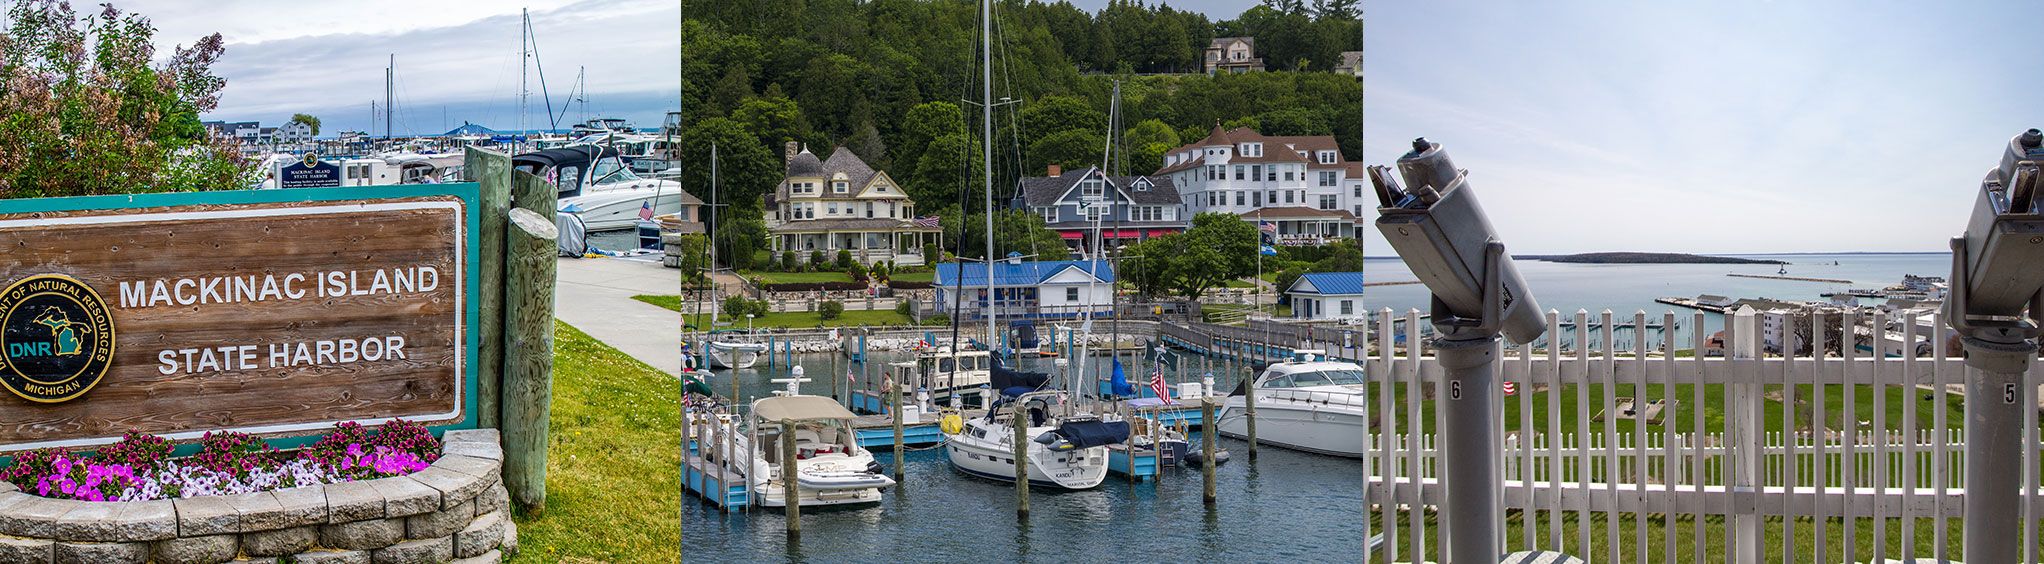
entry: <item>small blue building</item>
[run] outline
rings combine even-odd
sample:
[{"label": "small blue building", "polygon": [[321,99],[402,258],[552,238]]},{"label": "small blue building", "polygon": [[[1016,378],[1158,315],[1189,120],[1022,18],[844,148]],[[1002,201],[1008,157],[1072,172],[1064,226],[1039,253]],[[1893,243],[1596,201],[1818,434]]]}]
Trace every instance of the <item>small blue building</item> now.
[{"label": "small blue building", "polygon": [[1302,321],[1342,321],[1367,319],[1367,312],[1363,305],[1364,279],[1362,272],[1325,272],[1304,274],[1284,291],[1291,300],[1294,319]]},{"label": "small blue building", "polygon": [[[993,300],[988,304],[986,265],[981,263],[939,263],[933,284],[937,291],[935,299],[937,310],[958,319],[982,319],[989,307],[999,317],[1013,319],[1072,318],[1089,311],[1099,316],[1111,313],[1115,278],[1112,265],[1105,261],[1024,261],[1011,255],[1010,259],[994,262],[993,267]],[[959,285],[963,285],[963,302],[957,304]]]}]

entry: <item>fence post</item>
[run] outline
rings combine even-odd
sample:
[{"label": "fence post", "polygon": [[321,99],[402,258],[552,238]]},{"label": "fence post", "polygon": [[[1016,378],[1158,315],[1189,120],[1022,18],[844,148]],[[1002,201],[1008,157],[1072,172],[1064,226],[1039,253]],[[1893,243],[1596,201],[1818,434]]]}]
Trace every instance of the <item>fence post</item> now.
[{"label": "fence post", "polygon": [[553,220],[524,209],[510,209],[505,243],[509,253],[506,261],[504,319],[505,364],[501,422],[505,446],[504,480],[513,500],[535,514],[544,507],[546,466],[552,382],[554,295],[557,228]]},{"label": "fence post", "polygon": [[[1742,382],[1727,385],[1728,413],[1726,420],[1731,435],[1726,445],[1733,462],[1734,519],[1729,534],[1733,542],[1729,556],[1733,561],[1744,563],[1760,562],[1763,550],[1762,521],[1757,512],[1758,462],[1762,454],[1758,448],[1758,439],[1763,420],[1763,395],[1759,384]],[[1755,312],[1750,306],[1742,306],[1735,312],[1727,339],[1736,374],[1753,375],[1759,371],[1751,360],[1757,359],[1759,334]]]}]

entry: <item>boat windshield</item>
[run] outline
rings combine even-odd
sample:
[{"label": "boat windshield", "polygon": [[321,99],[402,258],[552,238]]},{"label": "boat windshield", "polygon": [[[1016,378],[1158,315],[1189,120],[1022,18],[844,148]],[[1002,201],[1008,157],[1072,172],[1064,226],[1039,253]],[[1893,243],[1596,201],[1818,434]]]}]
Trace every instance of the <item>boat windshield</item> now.
[{"label": "boat windshield", "polygon": [[593,165],[592,176],[597,179],[592,184],[599,185],[635,181],[641,179],[620,161],[622,160],[613,157],[600,159]]},{"label": "boat windshield", "polygon": [[1304,372],[1289,375],[1290,387],[1300,387],[1338,385],[1359,385],[1367,383],[1365,377],[1361,371],[1353,370],[1324,370],[1320,371]]}]

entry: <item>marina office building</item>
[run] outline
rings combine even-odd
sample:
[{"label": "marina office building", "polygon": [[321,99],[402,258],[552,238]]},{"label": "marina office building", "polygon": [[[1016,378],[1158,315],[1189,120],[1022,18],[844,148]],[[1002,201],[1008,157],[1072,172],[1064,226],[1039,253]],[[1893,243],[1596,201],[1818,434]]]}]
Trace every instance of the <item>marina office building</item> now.
[{"label": "marina office building", "polygon": [[1177,190],[1187,215],[1209,212],[1233,213],[1252,223],[1267,221],[1276,226],[1276,244],[1288,246],[1314,246],[1336,239],[1360,237],[1368,222],[1362,218],[1364,207],[1376,205],[1365,198],[1363,164],[1344,161],[1334,136],[1265,136],[1247,127],[1224,131],[1218,124],[1205,139],[1168,151],[1163,167],[1149,177],[1153,179],[1169,179]]},{"label": "marina office building", "polygon": [[[993,262],[993,299],[988,299],[987,265],[982,263],[937,263],[934,284],[937,291],[934,301],[938,311],[959,320],[983,319],[988,311],[1008,319],[1071,318],[1090,312],[1096,315],[1106,315],[1112,312],[1115,275],[1112,265],[1106,261],[1024,261],[1012,252],[1009,259]],[[962,302],[954,304],[962,287]]]}]

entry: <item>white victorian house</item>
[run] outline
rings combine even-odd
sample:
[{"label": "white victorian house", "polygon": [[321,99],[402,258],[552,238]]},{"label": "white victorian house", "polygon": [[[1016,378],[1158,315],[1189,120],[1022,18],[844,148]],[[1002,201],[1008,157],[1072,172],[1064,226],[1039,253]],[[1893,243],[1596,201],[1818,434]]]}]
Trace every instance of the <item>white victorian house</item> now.
[{"label": "white victorian house", "polygon": [[846,148],[840,146],[826,159],[819,159],[805,147],[790,142],[786,149],[785,177],[766,201],[766,222],[774,254],[793,251],[800,261],[810,260],[813,252],[822,251],[825,261],[834,261],[839,250],[847,250],[863,265],[889,260],[901,265],[924,265],[923,244],[938,242],[942,232],[934,217],[917,218],[913,201],[885,172],[874,170]]}]

